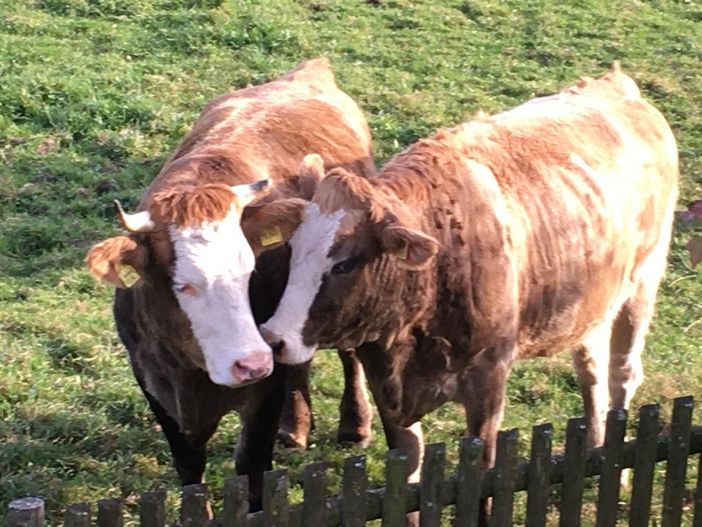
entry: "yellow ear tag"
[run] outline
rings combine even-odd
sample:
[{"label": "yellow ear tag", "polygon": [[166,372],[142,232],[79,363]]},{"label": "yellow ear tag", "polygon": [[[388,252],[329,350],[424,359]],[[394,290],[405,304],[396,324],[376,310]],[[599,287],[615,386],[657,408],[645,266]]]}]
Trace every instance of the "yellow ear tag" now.
[{"label": "yellow ear tag", "polygon": [[130,288],[141,279],[141,275],[130,265],[120,265],[119,271],[118,275],[127,288]]},{"label": "yellow ear tag", "polygon": [[407,259],[408,253],[408,245],[407,243],[403,243],[403,245],[399,248],[395,250],[392,254],[399,259],[403,260]]},{"label": "yellow ear tag", "polygon": [[284,242],[280,228],[276,225],[270,226],[272,227],[265,228],[260,231],[260,244],[264,247]]}]

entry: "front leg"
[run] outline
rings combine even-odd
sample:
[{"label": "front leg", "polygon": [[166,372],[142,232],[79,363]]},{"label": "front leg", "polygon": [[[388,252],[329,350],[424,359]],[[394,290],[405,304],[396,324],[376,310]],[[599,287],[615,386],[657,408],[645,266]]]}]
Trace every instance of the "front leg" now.
[{"label": "front leg", "polygon": [[479,436],[483,441],[485,446],[484,453],[484,464],[485,468],[493,466],[495,461],[497,433],[501,425],[503,418],[506,394],[506,384],[513,360],[515,350],[510,346],[499,348],[489,348],[484,350],[474,358],[466,373],[461,378],[461,396],[466,414],[468,435]]},{"label": "front leg", "polygon": [[236,471],[238,475],[249,475],[249,496],[250,510],[255,511],[261,508],[262,498],[263,472],[267,471],[272,469],[273,450],[285,394],[285,383],[288,367],[276,363],[273,374],[265,380],[259,382],[251,387],[252,392],[247,400],[247,406],[240,411],[242,427],[235,455]]},{"label": "front leg", "polygon": [[304,450],[307,446],[310,432],[314,427],[314,420],[312,412],[310,390],[310,373],[311,361],[299,365],[287,367],[288,371],[285,386],[284,404],[277,434],[278,438],[286,448]]},{"label": "front leg", "polygon": [[366,388],[366,378],[363,367],[353,351],[339,351],[338,354],[342,362],[344,374],[344,390],[339,409],[340,417],[337,440],[341,444],[349,444],[366,448],[370,442],[372,437],[371,427],[373,414]]}]

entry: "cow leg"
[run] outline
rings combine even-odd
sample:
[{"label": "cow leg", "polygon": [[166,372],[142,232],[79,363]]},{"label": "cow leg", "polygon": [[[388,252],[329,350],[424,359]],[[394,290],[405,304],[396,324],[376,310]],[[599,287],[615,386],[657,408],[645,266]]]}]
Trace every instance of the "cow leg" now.
[{"label": "cow leg", "polygon": [[372,412],[366,388],[366,379],[363,367],[353,351],[338,352],[343,366],[344,378],[344,391],[339,408],[340,418],[337,436],[337,441],[342,444],[349,444],[366,448],[370,442],[372,435],[371,427],[372,421]]},{"label": "cow leg", "polygon": [[591,331],[581,345],[572,352],[573,363],[581,390],[588,431],[588,447],[595,447],[603,444],[605,431],[606,417],[609,406],[609,371],[610,342],[612,331],[612,322],[606,322]]},{"label": "cow leg", "polygon": [[288,369],[294,369],[277,363],[273,373],[268,379],[260,382],[261,391],[252,395],[250,403],[240,412],[242,427],[235,455],[236,474],[249,476],[249,503],[251,512],[261,509],[262,501],[263,472],[267,471],[272,469],[273,450],[277,431],[285,396],[285,380]]},{"label": "cow leg", "polygon": [[641,355],[645,346],[645,337],[653,314],[657,289],[664,272],[666,261],[664,257],[656,264],[655,273],[647,272],[647,281],[639,284],[634,294],[624,303],[613,325],[611,340],[611,354],[609,366],[609,392],[611,409],[628,409],[631,401],[637,389],[643,381],[644,376]]},{"label": "cow leg", "polygon": [[488,349],[476,357],[473,364],[461,384],[461,394],[466,414],[468,435],[479,436],[483,441],[485,446],[483,459],[485,468],[493,466],[495,461],[497,433],[499,429],[503,418],[506,394],[506,383],[513,359],[513,352],[497,353]]},{"label": "cow leg", "polygon": [[309,381],[311,361],[300,365],[290,367],[286,381],[286,389],[283,409],[278,430],[278,438],[285,447],[304,450],[307,445],[310,431],[315,427],[312,413]]},{"label": "cow leg", "polygon": [[216,430],[219,420],[215,421],[212,426],[196,435],[185,435],[180,432],[180,428],[176,421],[169,416],[165,410],[151,394],[143,390],[150,407],[156,418],[169,444],[174,460],[175,467],[182,485],[202,483],[206,464],[206,444]]}]

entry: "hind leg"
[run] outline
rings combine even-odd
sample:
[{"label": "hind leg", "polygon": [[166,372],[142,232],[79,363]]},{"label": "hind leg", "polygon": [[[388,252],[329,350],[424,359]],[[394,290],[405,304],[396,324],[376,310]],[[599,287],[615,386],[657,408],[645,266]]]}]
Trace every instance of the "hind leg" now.
[{"label": "hind leg", "polygon": [[649,327],[653,312],[658,281],[653,284],[647,283],[639,285],[634,294],[622,307],[613,325],[611,344],[611,355],[609,367],[609,383],[610,405],[612,409],[628,409],[636,390],[641,384],[643,380],[643,370],[641,355],[645,345],[645,336]]},{"label": "hind leg", "polygon": [[573,362],[581,391],[588,430],[588,447],[600,446],[604,441],[606,415],[609,408],[609,387],[608,380],[610,345],[612,326],[611,322],[605,322],[591,331],[581,345],[572,352]]}]

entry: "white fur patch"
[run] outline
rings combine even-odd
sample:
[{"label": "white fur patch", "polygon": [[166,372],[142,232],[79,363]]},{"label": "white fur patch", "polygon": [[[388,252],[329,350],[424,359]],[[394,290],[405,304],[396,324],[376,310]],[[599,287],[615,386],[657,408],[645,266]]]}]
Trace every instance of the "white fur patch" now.
[{"label": "white fur patch", "polygon": [[339,210],[333,214],[322,214],[316,203],[310,203],[306,209],[305,218],[290,240],[291,251],[290,272],[287,286],[274,316],[262,325],[262,329],[279,340],[285,343],[285,350],[280,358],[280,362],[288,364],[298,364],[310,360],[317,349],[317,345],[309,346],[305,345],[302,338],[302,331],[309,315],[309,311],[321,285],[323,277],[333,266],[335,261],[327,256],[335,240],[344,212]]},{"label": "white fur patch", "polygon": [[[222,221],[205,223],[198,226],[179,229],[171,226],[170,233],[175,252],[174,291],[181,307],[190,320],[193,332],[203,352],[208,374],[213,382],[233,387],[241,381],[234,378],[232,369],[236,361],[244,359],[253,353],[272,351],[259,334],[251,311],[248,293],[249,279],[255,264],[255,257],[240,227],[236,210],[232,210]],[[195,289],[184,294],[178,291],[186,283]]]}]

